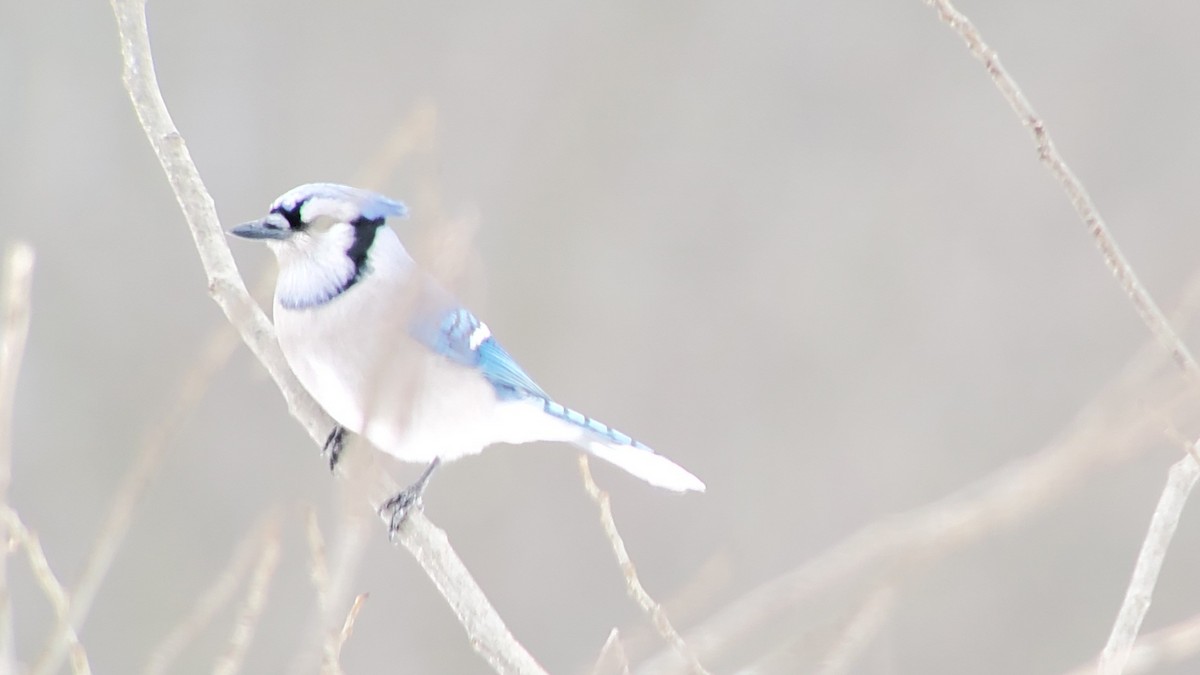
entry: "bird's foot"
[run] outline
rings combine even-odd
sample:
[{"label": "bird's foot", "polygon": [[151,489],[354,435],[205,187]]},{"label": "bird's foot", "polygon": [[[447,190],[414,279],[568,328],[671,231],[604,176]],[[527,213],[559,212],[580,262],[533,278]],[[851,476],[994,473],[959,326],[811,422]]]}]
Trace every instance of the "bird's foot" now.
[{"label": "bird's foot", "polygon": [[328,436],[324,444],[321,455],[323,457],[328,456],[330,472],[334,471],[344,448],[346,429],[340,425],[335,425]]},{"label": "bird's foot", "polygon": [[421,510],[423,506],[422,497],[431,476],[440,463],[440,458],[435,458],[426,468],[418,479],[411,485],[402,490],[379,507],[379,513],[389,524],[389,539],[394,540],[397,533],[409,516],[415,510]]}]

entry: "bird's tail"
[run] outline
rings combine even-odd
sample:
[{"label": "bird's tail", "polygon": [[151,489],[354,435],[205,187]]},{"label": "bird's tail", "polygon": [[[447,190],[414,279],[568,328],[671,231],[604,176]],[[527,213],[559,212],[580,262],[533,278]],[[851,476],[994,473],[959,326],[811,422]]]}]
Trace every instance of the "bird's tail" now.
[{"label": "bird's tail", "polygon": [[574,410],[551,401],[545,400],[545,413],[580,430],[580,436],[573,441],[591,454],[615,465],[653,485],[680,492],[693,491],[703,492],[706,486],[701,480],[675,463],[625,434],[613,428]]}]

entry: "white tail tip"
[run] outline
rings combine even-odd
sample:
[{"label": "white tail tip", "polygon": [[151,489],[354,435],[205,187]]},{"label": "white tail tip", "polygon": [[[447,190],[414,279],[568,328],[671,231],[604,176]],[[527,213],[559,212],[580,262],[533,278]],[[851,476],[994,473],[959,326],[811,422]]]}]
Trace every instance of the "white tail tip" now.
[{"label": "white tail tip", "polygon": [[593,440],[586,442],[584,447],[592,454],[617,466],[655,486],[679,492],[695,491],[704,492],[706,488],[705,484],[695,476],[670,460],[644,447],[611,444]]}]

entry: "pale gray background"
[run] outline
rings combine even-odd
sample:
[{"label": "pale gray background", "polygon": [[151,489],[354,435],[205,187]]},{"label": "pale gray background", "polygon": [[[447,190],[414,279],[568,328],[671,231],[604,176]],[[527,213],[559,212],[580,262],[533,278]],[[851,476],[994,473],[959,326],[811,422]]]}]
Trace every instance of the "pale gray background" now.
[{"label": "pale gray background", "polygon": [[[643,438],[708,481],[708,495],[676,497],[606,467],[596,469],[648,589],[667,600],[703,573],[715,578],[675,616],[683,629],[874,520],[933,500],[1047,444],[1147,336],[1018,123],[975,60],[922,2],[440,2],[153,2],[149,17],[163,92],[227,226],[260,215],[275,196],[301,181],[350,181],[414,106],[429,100],[438,112],[436,147],[406,159],[381,185],[417,211],[398,231],[431,227],[420,192],[434,185],[447,215],[478,217],[472,304],[541,385],[565,401]],[[118,42],[107,2],[5,2],[0,8],[0,240],[29,239],[38,249],[32,334],[19,392],[12,501],[41,538],[59,575],[73,581],[118,480],[212,328],[221,322],[179,211],[121,87]],[[1040,2],[963,3],[1048,123],[1150,288],[1168,306],[1196,266],[1200,7],[1194,3]],[[131,673],[208,584],[255,517],[275,504],[286,509],[284,558],[245,673],[283,672],[303,644],[312,598],[298,504],[316,504],[330,540],[336,537],[336,486],[256,363],[240,348],[171,447],[82,635],[97,673]],[[1035,520],[954,555],[904,589],[898,609],[856,673],[1057,673],[1095,655],[1107,635],[1162,480],[1179,449],[1166,439],[1136,462],[1106,473]],[[426,503],[518,637],[554,673],[587,667],[613,625],[635,635],[647,624],[629,601],[570,453],[549,445],[493,451],[444,469]],[[343,659],[348,672],[486,673],[445,606],[407,553],[389,548],[379,528],[352,589],[371,593]],[[1162,627],[1200,610],[1198,527],[1187,513],[1146,627]],[[21,656],[34,656],[51,615],[24,570],[13,574]],[[832,603],[805,612],[792,633],[820,654],[853,605]],[[207,672],[230,632],[228,611],[185,657],[178,672]],[[273,264],[266,250],[237,242],[234,252],[250,280]]]}]

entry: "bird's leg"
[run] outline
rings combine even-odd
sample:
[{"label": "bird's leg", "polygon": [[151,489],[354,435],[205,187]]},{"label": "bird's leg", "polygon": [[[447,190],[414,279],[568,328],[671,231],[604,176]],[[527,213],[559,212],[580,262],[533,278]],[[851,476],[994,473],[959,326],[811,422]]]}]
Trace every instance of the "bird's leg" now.
[{"label": "bird's leg", "polygon": [[413,509],[422,509],[422,496],[431,476],[440,463],[440,457],[435,457],[414,483],[402,490],[379,507],[379,515],[389,521],[389,538],[394,539],[397,532]]},{"label": "bird's leg", "polygon": [[325,442],[321,453],[323,457],[327,455],[329,459],[329,467],[331,472],[334,471],[344,447],[346,429],[340,425],[335,425],[328,436]]}]

